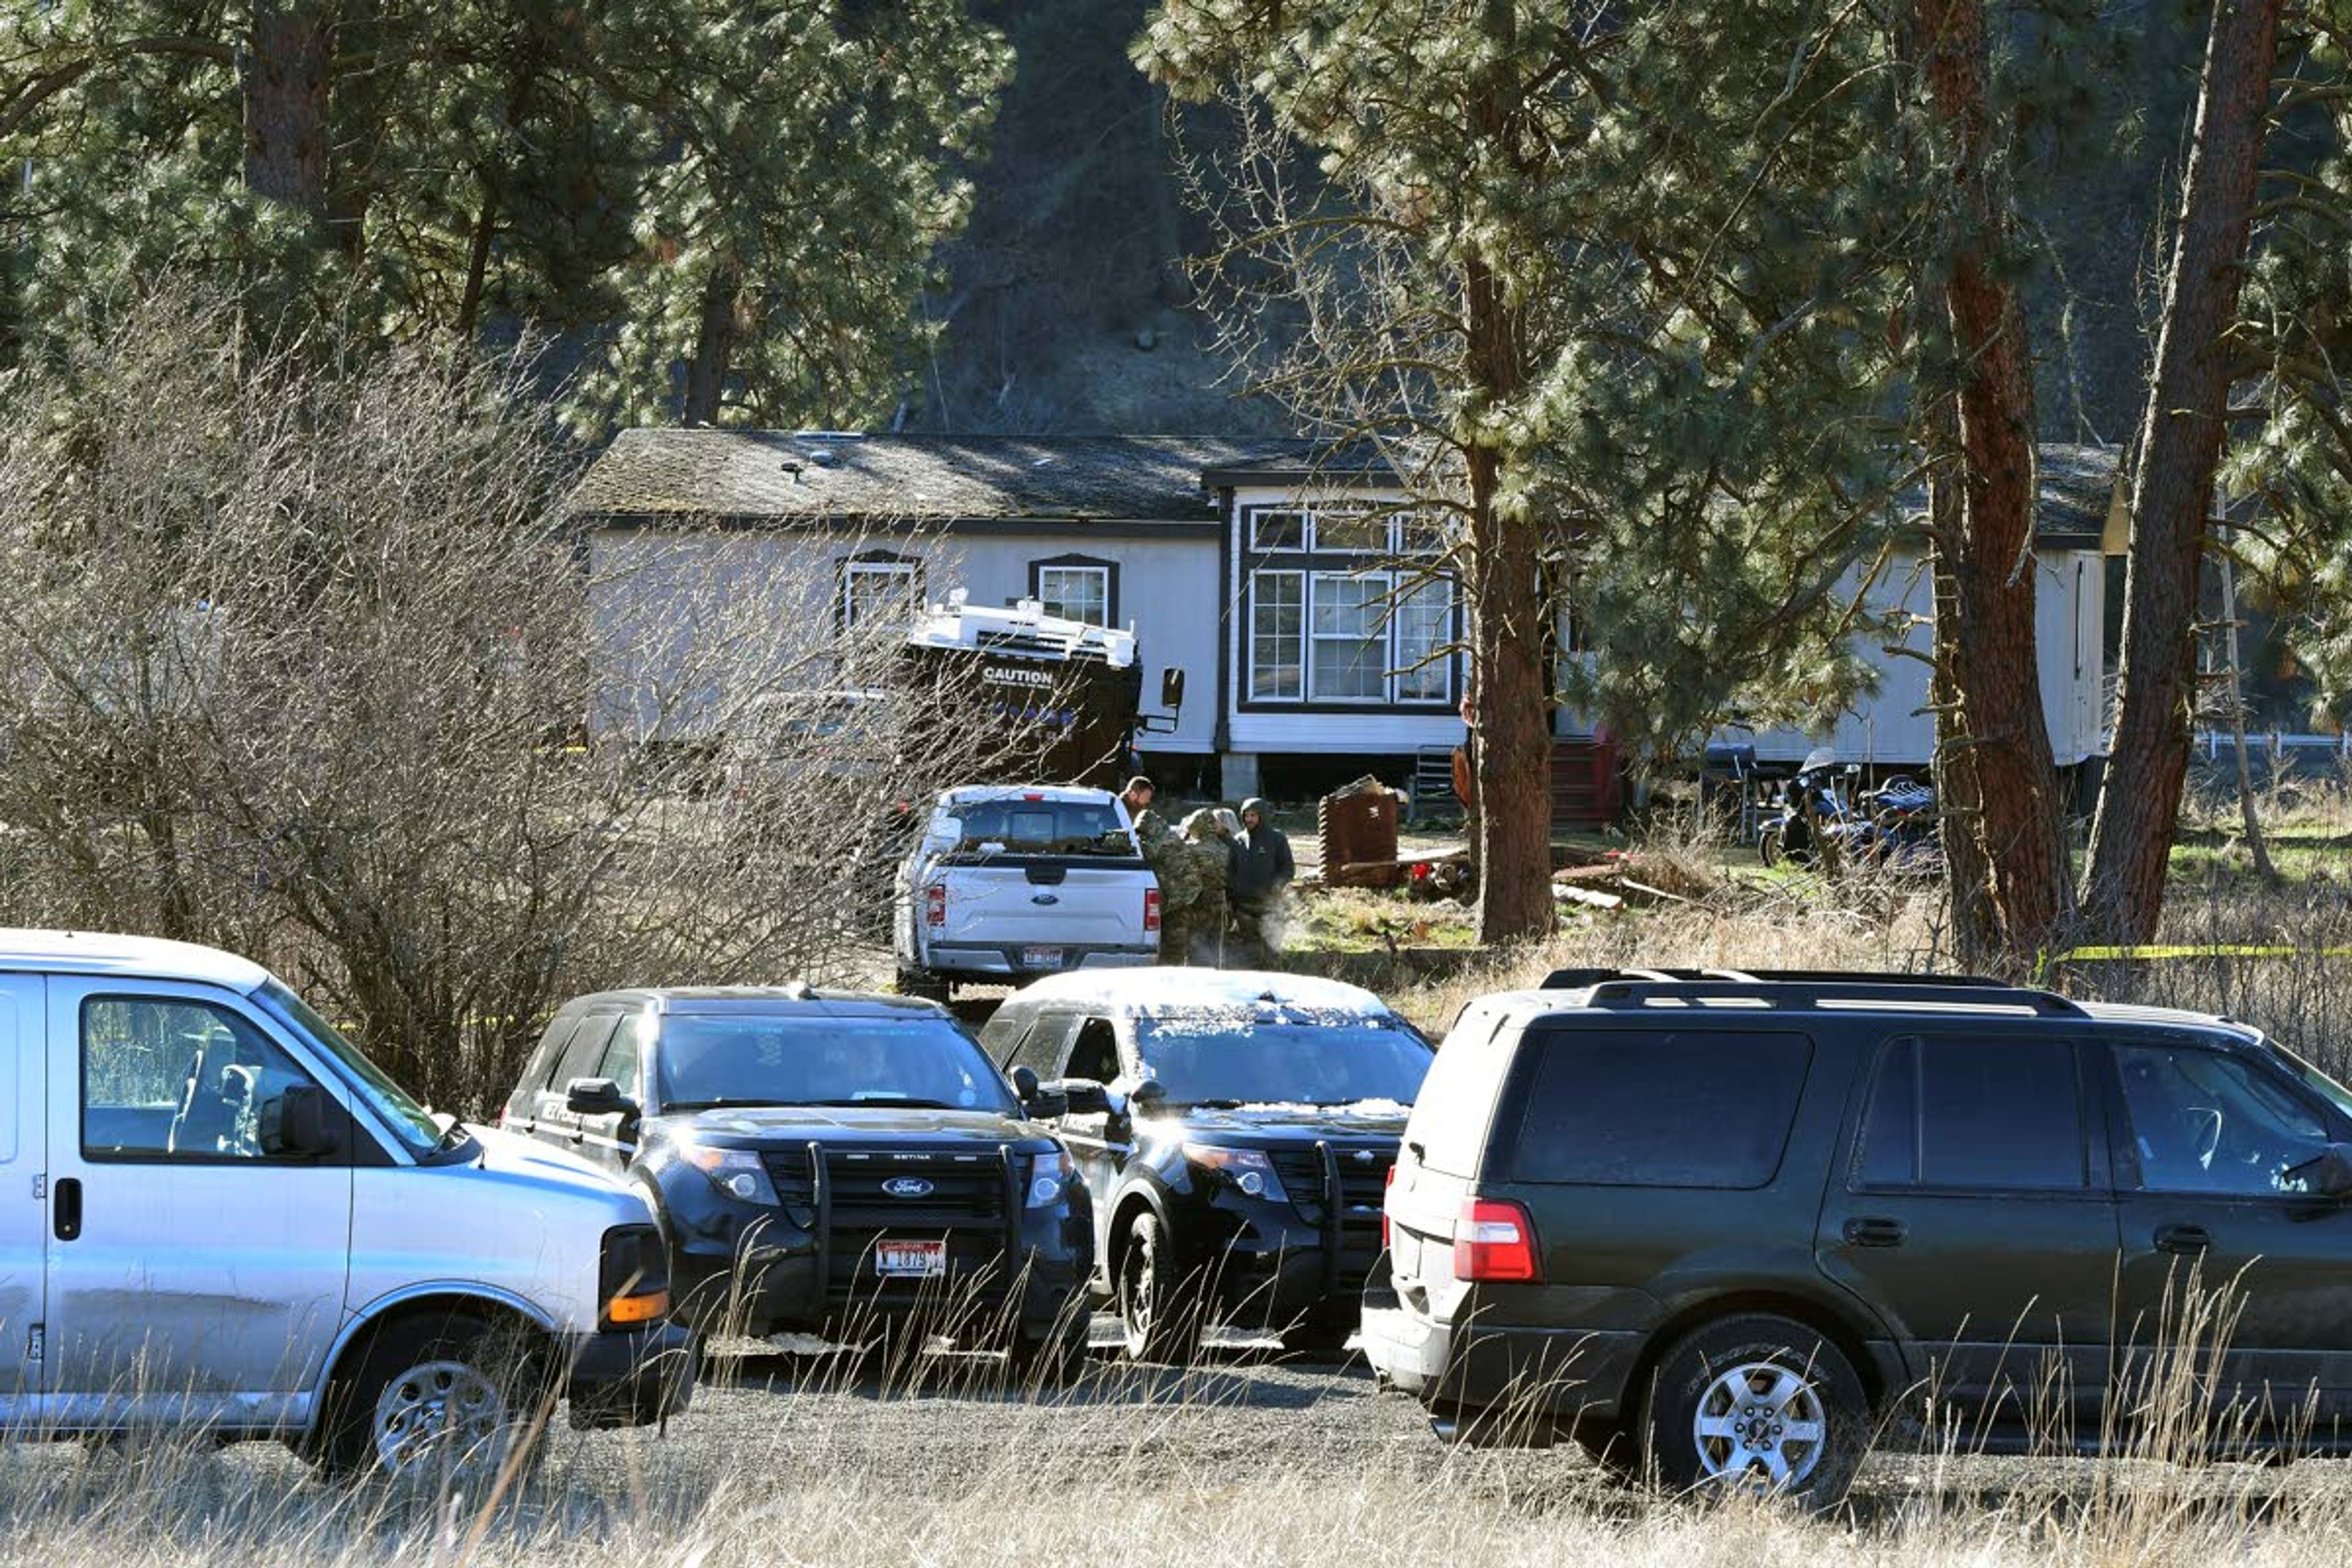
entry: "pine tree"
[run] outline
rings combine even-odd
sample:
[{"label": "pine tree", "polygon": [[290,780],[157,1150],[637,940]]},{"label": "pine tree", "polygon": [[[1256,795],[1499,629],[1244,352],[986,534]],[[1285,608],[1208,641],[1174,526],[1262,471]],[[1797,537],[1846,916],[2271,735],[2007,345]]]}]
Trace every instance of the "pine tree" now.
[{"label": "pine tree", "polygon": [[[1811,5],[1764,3],[1698,13],[1641,14],[1538,0],[1373,0],[1370,4],[1167,0],[1138,47],[1146,70],[1191,97],[1225,96],[1244,127],[1238,146],[1203,138],[1194,182],[1225,242],[1215,269],[1246,374],[1326,437],[1376,440],[1423,506],[1458,525],[1454,560],[1470,611],[1484,941],[1527,936],[1549,925],[1549,767],[1554,704],[1575,706],[1656,753],[1671,753],[1744,704],[1755,720],[1822,716],[1850,699],[1862,674],[1849,634],[1871,632],[1852,573],[1881,550],[1902,459],[1887,330],[1904,202],[1867,69],[1871,37]],[[1565,610],[1590,656],[1564,657],[1556,634]],[[1297,181],[1302,153],[1320,160],[1320,184]]]},{"label": "pine tree", "polygon": [[0,10],[0,48],[16,67],[0,92],[0,159],[24,174],[0,199],[12,254],[0,314],[0,353],[37,357],[160,268],[202,271],[238,286],[252,317],[278,330],[331,316],[391,340],[472,345],[520,330],[590,335],[606,348],[577,404],[583,424],[688,414],[794,422],[864,417],[904,378],[932,248],[962,220],[962,164],[978,154],[1006,63],[1003,43],[954,0],[802,0],[782,5],[743,0],[454,0],[395,8],[375,0],[62,0]]}]

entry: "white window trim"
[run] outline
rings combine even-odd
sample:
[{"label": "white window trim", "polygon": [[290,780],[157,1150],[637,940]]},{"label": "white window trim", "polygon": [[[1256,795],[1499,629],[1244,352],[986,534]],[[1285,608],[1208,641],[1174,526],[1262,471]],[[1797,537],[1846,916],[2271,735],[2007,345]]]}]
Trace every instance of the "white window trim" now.
[{"label": "white window trim", "polygon": [[[1393,574],[1378,570],[1355,571],[1335,570],[1310,572],[1304,625],[1306,646],[1304,701],[1312,704],[1357,707],[1392,707],[1393,677],[1389,668],[1393,654]],[[1316,689],[1317,644],[1318,639],[1314,628],[1314,615],[1318,584],[1336,580],[1368,584],[1374,591],[1365,605],[1378,616],[1374,636],[1379,645],[1381,692],[1372,695],[1338,696],[1319,694]],[[1334,633],[1319,640],[1338,642],[1343,639]]]},{"label": "white window trim", "polygon": [[[1306,702],[1310,679],[1307,659],[1307,622],[1310,612],[1305,570],[1286,567],[1254,570],[1250,577],[1246,613],[1241,631],[1251,701],[1276,704],[1297,704]],[[1297,583],[1299,626],[1295,662],[1298,674],[1298,692],[1288,695],[1268,695],[1261,689],[1257,624],[1260,583],[1272,578],[1288,578]]]},{"label": "white window trim", "polygon": [[[1254,506],[1246,509],[1248,547],[1253,553],[1265,554],[1281,553],[1285,554],[1302,553],[1311,548],[1313,512],[1308,508],[1280,506]],[[1297,545],[1267,544],[1261,542],[1258,529],[1264,520],[1276,516],[1297,518],[1299,524],[1299,542]]]},{"label": "white window trim", "polygon": [[[1249,702],[1266,706],[1355,708],[1414,712],[1444,710],[1454,701],[1456,689],[1453,624],[1459,589],[1452,578],[1375,569],[1322,571],[1286,566],[1251,571],[1241,637]],[[1316,635],[1312,627],[1317,582],[1327,578],[1375,582],[1380,587],[1382,691],[1376,696],[1317,696],[1315,683]],[[1300,677],[1297,695],[1267,695],[1260,678],[1256,618],[1259,582],[1269,577],[1300,579],[1300,625],[1296,653]],[[1400,665],[1401,600],[1434,588],[1444,591],[1445,619],[1442,657],[1427,668],[1443,669],[1444,691],[1430,697],[1400,696],[1400,683],[1411,673]]]},{"label": "white window trim", "polygon": [[1111,611],[1110,583],[1111,574],[1109,566],[1098,564],[1038,563],[1035,567],[1038,584],[1038,597],[1048,614],[1058,614],[1045,590],[1045,583],[1049,574],[1082,574],[1092,577],[1097,584],[1102,619],[1086,623],[1108,628]]},{"label": "white window trim", "polygon": [[[1360,557],[1392,558],[1397,540],[1397,519],[1393,513],[1380,516],[1377,521],[1381,524],[1381,542],[1372,545],[1335,544],[1325,542],[1322,530],[1323,510],[1309,511],[1307,534],[1308,551],[1313,553]],[[1333,521],[1352,523],[1372,520],[1372,512],[1333,509]]]},{"label": "white window trim", "polygon": [[918,568],[918,563],[902,560],[862,560],[852,558],[842,563],[841,595],[841,619],[844,629],[854,629],[857,625],[857,597],[853,587],[861,577],[887,577],[899,580],[904,585],[903,596],[911,620],[914,613]]},{"label": "white window trim", "polygon": [[[1388,626],[1391,668],[1386,673],[1392,701],[1399,707],[1437,706],[1454,700],[1455,637],[1454,634],[1457,586],[1451,577],[1400,572],[1392,574],[1391,592],[1393,598]],[[1433,648],[1433,657],[1425,663],[1407,660],[1402,644],[1402,613],[1407,602],[1424,595],[1433,595],[1443,602],[1437,639]],[[1401,693],[1402,682],[1435,672],[1444,687],[1435,696],[1405,696]]]}]

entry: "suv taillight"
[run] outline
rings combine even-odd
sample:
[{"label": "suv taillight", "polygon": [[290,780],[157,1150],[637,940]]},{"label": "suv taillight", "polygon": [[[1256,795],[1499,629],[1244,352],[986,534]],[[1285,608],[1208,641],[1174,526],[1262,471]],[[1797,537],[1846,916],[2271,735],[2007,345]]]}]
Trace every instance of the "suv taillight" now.
[{"label": "suv taillight", "polygon": [[925,889],[925,919],[928,926],[943,927],[947,922],[947,890],[944,884],[930,884]]},{"label": "suv taillight", "polygon": [[1525,1207],[1515,1202],[1472,1198],[1465,1202],[1455,1225],[1453,1264],[1454,1277],[1463,1281],[1533,1281],[1540,1279],[1539,1262],[1532,1223]]},{"label": "suv taillight", "polygon": [[1396,1167],[1393,1163],[1388,1167],[1384,1180],[1384,1192],[1381,1220],[1381,1244],[1383,1251],[1389,1250],[1391,1243],[1391,1223],[1387,1205],[1387,1200],[1394,1186],[1396,1175]]},{"label": "suv taillight", "polygon": [[1159,931],[1161,928],[1161,892],[1155,887],[1145,889],[1144,898],[1143,922],[1145,931]]}]

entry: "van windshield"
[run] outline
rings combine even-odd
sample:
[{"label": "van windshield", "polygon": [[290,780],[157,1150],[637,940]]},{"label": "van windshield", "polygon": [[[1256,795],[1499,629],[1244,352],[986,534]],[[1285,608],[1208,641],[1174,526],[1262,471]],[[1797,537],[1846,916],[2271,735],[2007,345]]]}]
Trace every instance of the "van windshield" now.
[{"label": "van windshield", "polygon": [[1171,1103],[1191,1106],[1288,1104],[1335,1106],[1377,1102],[1410,1107],[1417,1096],[1434,1054],[1426,1042],[1398,1021],[1345,1012],[1322,1018],[1290,1009],[1276,1015],[1241,1010],[1217,1010],[1139,1019],[1135,1029],[1145,1075],[1159,1081]]},{"label": "van windshield", "polygon": [[966,802],[949,808],[961,826],[951,854],[978,856],[985,846],[1002,846],[995,853],[1028,855],[1134,857],[1138,852],[1130,834],[1120,823],[1114,805],[1108,802],[1032,800],[1015,798]]},{"label": "van windshield", "polygon": [[313,1044],[356,1097],[374,1110],[381,1121],[416,1159],[425,1159],[440,1147],[443,1125],[417,1100],[340,1034],[330,1022],[296,994],[271,978],[256,994],[257,1000],[280,1022]]}]

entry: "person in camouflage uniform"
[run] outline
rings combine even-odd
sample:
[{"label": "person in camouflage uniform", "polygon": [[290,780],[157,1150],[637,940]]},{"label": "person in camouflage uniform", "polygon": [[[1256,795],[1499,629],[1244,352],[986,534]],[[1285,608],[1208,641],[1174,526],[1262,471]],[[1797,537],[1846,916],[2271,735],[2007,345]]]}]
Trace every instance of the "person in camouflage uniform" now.
[{"label": "person in camouflage uniform", "polygon": [[[1231,812],[1206,808],[1191,813],[1181,823],[1181,834],[1190,858],[1195,895],[1188,909],[1180,962],[1222,966],[1225,931],[1229,917],[1228,896],[1233,857]],[[1167,950],[1167,940],[1163,932],[1163,955]]]},{"label": "person in camouflage uniform", "polygon": [[1156,809],[1146,808],[1133,819],[1138,840],[1144,858],[1160,886],[1161,926],[1159,962],[1166,965],[1185,963],[1192,921],[1191,910],[1198,897],[1198,883],[1190,847]]}]

